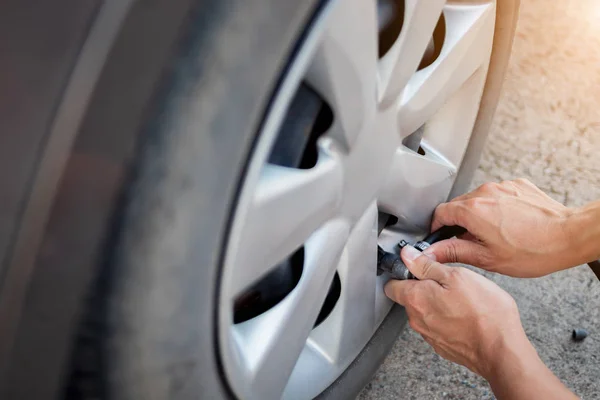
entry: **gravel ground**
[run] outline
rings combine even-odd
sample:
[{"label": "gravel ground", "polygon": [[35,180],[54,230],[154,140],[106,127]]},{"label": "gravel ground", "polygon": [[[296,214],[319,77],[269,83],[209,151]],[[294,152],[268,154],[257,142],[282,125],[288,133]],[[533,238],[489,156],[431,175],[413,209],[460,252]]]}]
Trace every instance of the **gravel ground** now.
[{"label": "gravel ground", "polygon": [[[473,187],[484,182],[526,177],[556,199],[569,206],[578,206],[600,197],[600,115],[600,0],[522,0],[520,18],[506,82],[489,141],[474,181]],[[520,280],[491,274],[486,275],[514,296],[519,306],[525,330],[544,361],[559,378],[584,399],[600,398],[597,382],[600,374],[600,284],[588,268],[583,266],[539,279]],[[464,368],[443,360],[416,334],[408,327],[399,338],[392,351],[373,379],[361,393],[358,399],[489,399],[494,397],[486,382]],[[570,340],[571,330],[576,327],[589,329],[590,335],[584,342],[575,343]]]}]

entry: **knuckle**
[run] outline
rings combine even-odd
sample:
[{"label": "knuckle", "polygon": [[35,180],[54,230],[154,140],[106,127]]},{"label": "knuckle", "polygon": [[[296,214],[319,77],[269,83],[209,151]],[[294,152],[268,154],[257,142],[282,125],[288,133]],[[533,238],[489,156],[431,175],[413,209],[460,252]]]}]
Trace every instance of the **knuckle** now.
[{"label": "knuckle", "polygon": [[482,245],[474,249],[470,257],[474,266],[480,267],[487,268],[497,262],[497,257],[494,252],[494,251],[487,247],[489,245]]},{"label": "knuckle", "polygon": [[464,203],[463,211],[468,211],[466,210],[472,209],[480,203],[480,198],[478,197],[476,197],[466,200]]},{"label": "knuckle", "polygon": [[475,259],[478,264],[477,265],[477,266],[482,267],[486,267],[486,268],[492,265],[493,263],[492,257],[488,253],[484,252],[480,252],[475,255]]},{"label": "knuckle", "polygon": [[469,212],[476,211],[481,208],[481,202],[480,198],[472,198],[465,201],[464,207],[462,211],[465,214]]},{"label": "knuckle", "polygon": [[490,199],[480,197],[476,197],[476,198],[469,199],[465,205],[467,209],[464,210],[465,213],[471,212],[472,213],[482,213],[487,208],[490,203]]},{"label": "knuckle", "polygon": [[435,209],[433,213],[433,221],[436,221],[444,225],[450,225],[459,224],[463,221],[466,214],[467,209],[463,201],[452,202],[439,204]]},{"label": "knuckle", "polygon": [[458,262],[458,250],[456,241],[450,241],[448,246],[447,246],[445,250],[446,254],[446,259],[450,262]]},{"label": "knuckle", "polygon": [[497,183],[493,182],[488,182],[486,183],[485,183],[480,186],[480,189],[482,192],[489,193],[493,192],[497,190],[499,186]]},{"label": "knuckle", "polygon": [[513,181],[513,182],[519,185],[523,185],[528,186],[532,185],[531,181],[525,178],[518,178]]},{"label": "knuckle", "polygon": [[502,181],[499,187],[501,193],[512,195],[514,196],[518,194],[520,186],[520,185],[515,182],[517,181]]},{"label": "knuckle", "polygon": [[429,276],[435,266],[435,261],[425,256],[423,256],[419,257],[423,259],[421,262],[423,275],[425,276]]}]

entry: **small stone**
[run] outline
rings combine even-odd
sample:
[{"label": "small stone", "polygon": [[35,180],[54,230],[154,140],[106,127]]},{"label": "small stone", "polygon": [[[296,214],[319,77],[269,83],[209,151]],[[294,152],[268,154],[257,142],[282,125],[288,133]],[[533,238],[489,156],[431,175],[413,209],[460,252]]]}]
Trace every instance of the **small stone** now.
[{"label": "small stone", "polygon": [[588,334],[587,330],[580,328],[576,329],[575,328],[572,332],[572,339],[577,342],[582,341],[588,336]]}]

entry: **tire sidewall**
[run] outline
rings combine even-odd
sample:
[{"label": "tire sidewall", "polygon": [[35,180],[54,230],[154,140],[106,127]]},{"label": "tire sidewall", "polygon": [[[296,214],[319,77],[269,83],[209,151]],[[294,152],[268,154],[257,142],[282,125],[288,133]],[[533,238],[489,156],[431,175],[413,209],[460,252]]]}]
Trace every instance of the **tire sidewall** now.
[{"label": "tire sidewall", "polygon": [[190,18],[181,51],[169,75],[163,84],[162,95],[151,114],[155,116],[145,126],[145,139],[113,262],[107,309],[108,333],[106,340],[106,377],[110,396],[117,398],[198,398],[223,398],[231,396],[220,368],[216,338],[216,315],[221,265],[232,215],[248,161],[264,116],[286,66],[319,4],[315,0],[306,2],[265,0],[250,2],[240,0],[223,2],[213,6],[208,17],[200,6]]}]

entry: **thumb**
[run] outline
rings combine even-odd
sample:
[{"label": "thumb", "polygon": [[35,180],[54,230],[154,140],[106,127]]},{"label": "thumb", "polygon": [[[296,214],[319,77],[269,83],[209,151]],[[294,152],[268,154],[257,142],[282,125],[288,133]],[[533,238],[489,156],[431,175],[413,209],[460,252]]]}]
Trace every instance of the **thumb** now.
[{"label": "thumb", "polygon": [[424,254],[435,259],[436,260],[441,263],[463,263],[477,266],[481,266],[482,255],[486,252],[486,248],[482,245],[472,241],[456,238],[452,238],[450,239],[441,241],[433,244],[424,251]]},{"label": "thumb", "polygon": [[432,257],[427,256],[416,249],[412,246],[408,245],[401,250],[401,256],[404,263],[412,273],[416,277],[420,280],[425,280],[429,279],[441,283],[447,279],[451,267],[448,267],[435,261]]}]

